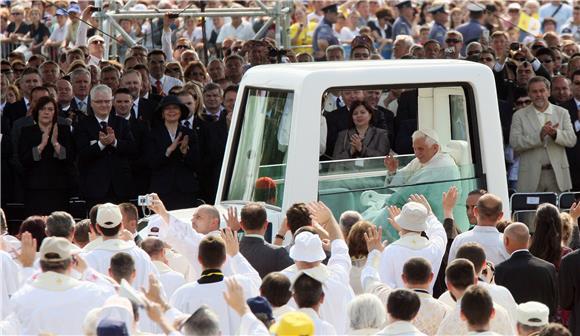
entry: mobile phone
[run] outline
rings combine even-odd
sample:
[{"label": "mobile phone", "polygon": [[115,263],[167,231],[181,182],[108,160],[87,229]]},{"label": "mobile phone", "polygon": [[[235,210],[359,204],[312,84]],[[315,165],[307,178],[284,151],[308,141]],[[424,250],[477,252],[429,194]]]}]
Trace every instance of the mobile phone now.
[{"label": "mobile phone", "polygon": [[101,10],[101,8],[98,8],[93,6],[93,7],[90,8],[90,11],[93,12],[100,12]]},{"label": "mobile phone", "polygon": [[168,16],[169,19],[175,19],[179,17],[179,14],[170,13]]},{"label": "mobile phone", "polygon": [[444,49],[444,53],[447,55],[453,55],[455,52],[455,48],[453,47],[449,47]]},{"label": "mobile phone", "polygon": [[520,50],[520,44],[518,42],[515,42],[511,43],[509,47],[511,51],[516,51]]}]

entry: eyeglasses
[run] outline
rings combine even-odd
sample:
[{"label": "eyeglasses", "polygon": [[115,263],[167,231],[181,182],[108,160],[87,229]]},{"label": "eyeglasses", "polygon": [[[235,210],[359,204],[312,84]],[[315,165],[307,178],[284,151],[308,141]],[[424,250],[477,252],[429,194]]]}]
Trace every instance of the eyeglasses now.
[{"label": "eyeglasses", "polygon": [[92,41],[91,44],[104,44],[104,41],[96,40],[94,41]]},{"label": "eyeglasses", "polygon": [[12,12],[14,13],[10,13],[15,16],[23,15],[23,13],[17,12]]},{"label": "eyeglasses", "polygon": [[528,105],[532,103],[532,100],[530,99],[525,99],[521,100],[516,100],[515,104],[518,105]]},{"label": "eyeglasses", "polygon": [[177,68],[167,68],[166,70],[170,72],[178,72],[181,70]]},{"label": "eyeglasses", "polygon": [[446,39],[445,42],[447,44],[456,44],[461,42],[461,40],[457,39]]},{"label": "eyeglasses", "polygon": [[491,62],[495,60],[494,59],[490,57],[485,57],[487,58],[481,58],[481,61],[487,62]]},{"label": "eyeglasses", "polygon": [[190,47],[186,45],[180,45],[176,46],[176,49],[190,49]]}]

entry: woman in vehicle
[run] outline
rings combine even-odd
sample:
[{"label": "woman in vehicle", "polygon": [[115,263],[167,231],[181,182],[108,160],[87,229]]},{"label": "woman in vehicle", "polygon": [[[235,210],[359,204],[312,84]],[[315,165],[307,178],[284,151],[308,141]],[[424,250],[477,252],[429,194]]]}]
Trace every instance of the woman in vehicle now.
[{"label": "woman in vehicle", "polygon": [[25,196],[26,211],[30,215],[48,215],[55,209],[67,211],[69,201],[69,182],[72,177],[72,167],[73,163],[72,154],[72,139],[69,125],[57,125],[57,104],[51,97],[41,97],[32,110],[32,115],[36,123],[22,129],[19,144],[19,158],[24,168]]},{"label": "woman in vehicle", "polygon": [[376,127],[372,126],[373,110],[366,102],[360,101],[356,101],[351,104],[349,111],[351,112],[351,122],[349,128],[340,132],[337,137],[337,141],[334,148],[333,159],[337,160],[359,158],[384,156],[388,154],[390,150],[390,146],[387,131]]}]

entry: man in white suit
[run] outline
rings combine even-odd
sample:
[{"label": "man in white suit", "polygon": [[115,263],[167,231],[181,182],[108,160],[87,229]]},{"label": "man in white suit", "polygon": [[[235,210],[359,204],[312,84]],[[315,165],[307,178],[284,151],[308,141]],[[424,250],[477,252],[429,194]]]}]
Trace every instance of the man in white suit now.
[{"label": "man in white suit", "polygon": [[550,83],[546,78],[538,76],[530,79],[528,86],[528,95],[532,100],[532,104],[514,113],[510,133],[510,144],[516,153],[520,155],[519,177],[517,187],[518,192],[559,192],[571,189],[571,180],[568,161],[566,155],[565,147],[573,147],[577,140],[571,122],[569,114],[566,109],[549,103],[548,98],[550,94]]}]

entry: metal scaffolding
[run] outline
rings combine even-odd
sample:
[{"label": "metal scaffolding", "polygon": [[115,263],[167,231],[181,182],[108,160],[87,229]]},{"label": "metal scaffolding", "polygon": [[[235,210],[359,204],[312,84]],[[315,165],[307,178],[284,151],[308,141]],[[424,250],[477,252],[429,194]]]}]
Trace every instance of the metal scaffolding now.
[{"label": "metal scaffolding", "polygon": [[[134,19],[161,18],[167,13],[179,13],[179,17],[188,17],[193,16],[202,18],[239,16],[250,17],[270,17],[255,35],[254,38],[258,38],[262,36],[267,29],[273,24],[275,24],[275,38],[278,46],[290,47],[289,29],[290,25],[290,15],[293,10],[292,0],[282,0],[274,1],[272,6],[265,5],[262,0],[256,0],[257,7],[231,8],[207,8],[203,11],[196,7],[183,10],[165,9],[131,10],[136,0],[128,0],[124,6],[118,7],[116,0],[111,2],[108,11],[96,12],[94,15],[98,20],[101,30],[108,34],[112,34],[117,33],[121,35],[130,48],[138,43],[121,27],[117,20],[124,19]],[[105,56],[108,60],[109,55],[117,55],[117,43],[111,43],[111,39],[105,35]],[[96,6],[102,8],[102,0],[96,0]]]}]

